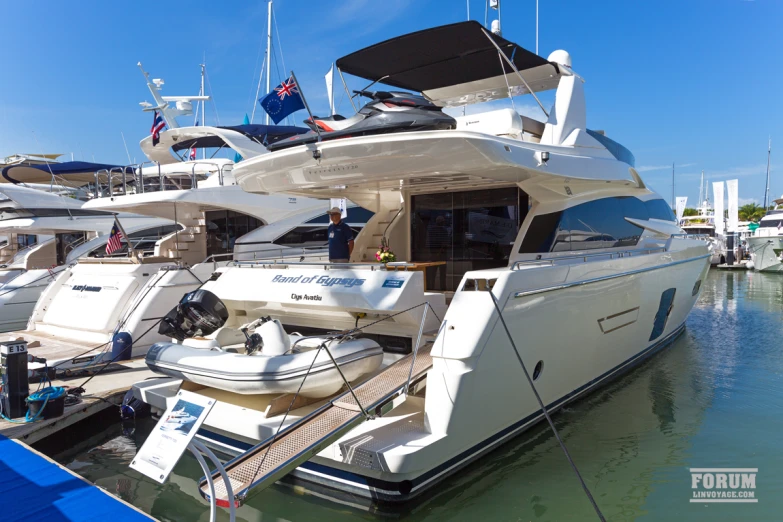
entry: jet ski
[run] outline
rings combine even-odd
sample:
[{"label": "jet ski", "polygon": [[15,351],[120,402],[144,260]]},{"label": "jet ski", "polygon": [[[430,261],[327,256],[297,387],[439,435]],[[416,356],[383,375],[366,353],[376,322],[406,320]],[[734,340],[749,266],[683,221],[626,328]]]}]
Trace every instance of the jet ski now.
[{"label": "jet ski", "polygon": [[323,398],[338,392],[345,383],[328,353],[319,347],[327,347],[346,379],[350,382],[379,368],[383,359],[383,350],[379,344],[368,338],[351,338],[335,339],[287,334],[279,321],[264,317],[238,328],[224,327],[228,317],[225,305],[211,292],[202,289],[186,294],[180,302],[163,320],[159,332],[174,337],[178,342],[163,342],[154,344],[147,353],[145,362],[152,371],[218,389],[240,394],[265,394],[300,393],[303,397]]},{"label": "jet ski", "polygon": [[442,112],[441,108],[421,96],[403,92],[367,91],[354,91],[354,93],[372,99],[357,114],[349,118],[338,115],[309,118],[303,122],[314,131],[278,141],[267,146],[268,150],[274,151],[304,144],[317,142],[319,138],[316,127],[320,133],[320,141],[351,137],[409,131],[444,130],[456,128],[456,120]]}]

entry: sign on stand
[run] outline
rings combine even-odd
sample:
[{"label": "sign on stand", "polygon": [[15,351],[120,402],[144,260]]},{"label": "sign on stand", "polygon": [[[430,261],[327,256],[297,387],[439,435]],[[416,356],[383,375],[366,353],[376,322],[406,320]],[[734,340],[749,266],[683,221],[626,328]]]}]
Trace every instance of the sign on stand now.
[{"label": "sign on stand", "polygon": [[194,437],[215,403],[214,399],[182,390],[177,393],[177,400],[173,407],[169,409],[164,413],[131,463],[130,467],[160,483],[164,483]]}]

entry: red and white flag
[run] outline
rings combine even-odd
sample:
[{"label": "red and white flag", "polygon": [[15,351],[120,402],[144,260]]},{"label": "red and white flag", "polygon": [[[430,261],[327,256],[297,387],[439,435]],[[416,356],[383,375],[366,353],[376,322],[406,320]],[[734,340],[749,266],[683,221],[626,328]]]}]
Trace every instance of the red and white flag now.
[{"label": "red and white flag", "polygon": [[121,231],[118,225],[115,221],[110,233],[109,239],[106,246],[106,254],[109,255],[115,251],[121,248],[121,240],[123,236]]}]

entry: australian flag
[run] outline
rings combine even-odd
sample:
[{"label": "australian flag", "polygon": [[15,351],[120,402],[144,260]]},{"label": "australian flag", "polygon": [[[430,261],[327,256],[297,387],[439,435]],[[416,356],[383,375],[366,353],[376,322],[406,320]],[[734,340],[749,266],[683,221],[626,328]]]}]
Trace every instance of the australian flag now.
[{"label": "australian flag", "polygon": [[152,141],[154,147],[159,143],[160,133],[166,125],[165,121],[158,111],[154,111],[154,116],[153,123],[151,129]]},{"label": "australian flag", "polygon": [[301,94],[293,77],[288,78],[290,79],[285,80],[269,94],[259,100],[262,107],[276,124],[292,113],[305,108]]}]

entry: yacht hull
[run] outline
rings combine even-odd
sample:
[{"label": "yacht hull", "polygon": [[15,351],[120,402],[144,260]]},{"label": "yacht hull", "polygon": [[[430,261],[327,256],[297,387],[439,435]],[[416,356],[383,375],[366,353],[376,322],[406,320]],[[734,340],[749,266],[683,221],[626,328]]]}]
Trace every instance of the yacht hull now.
[{"label": "yacht hull", "polygon": [[755,270],[763,272],[783,272],[783,264],[779,256],[783,250],[783,237],[769,236],[763,237],[751,237],[747,239]]},{"label": "yacht hull", "polygon": [[[42,269],[36,270],[20,270],[12,269],[0,271],[0,281],[6,281],[0,287],[0,333],[10,332],[25,328],[41,295],[50,283],[55,279],[57,271],[62,270],[60,267],[51,271]],[[19,272],[17,275],[12,272]]]},{"label": "yacht hull", "polygon": [[[297,469],[284,480],[303,483],[320,494],[385,503],[405,502],[419,496],[440,481],[544,419],[523,374],[506,332],[499,320],[489,291],[467,291],[466,280],[495,280],[492,294],[496,297],[515,344],[544,402],[552,412],[612,381],[673,342],[684,329],[686,318],[699,296],[700,286],[709,268],[710,254],[704,244],[694,241],[683,250],[565,265],[468,272],[453,299],[432,350],[433,366],[428,375],[425,399],[413,397],[390,415],[365,422]],[[200,436],[225,450],[233,442],[203,431]],[[217,426],[224,435],[236,428]],[[244,449],[240,440],[236,449]]]}]

